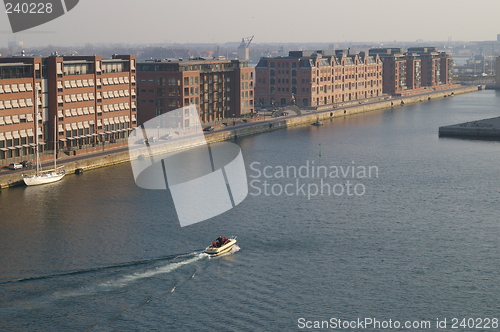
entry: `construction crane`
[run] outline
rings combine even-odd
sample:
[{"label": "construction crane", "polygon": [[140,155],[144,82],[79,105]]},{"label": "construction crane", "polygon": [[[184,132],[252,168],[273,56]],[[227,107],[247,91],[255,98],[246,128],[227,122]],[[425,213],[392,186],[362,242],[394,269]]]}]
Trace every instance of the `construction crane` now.
[{"label": "construction crane", "polygon": [[248,48],[254,37],[255,36],[251,36],[251,37],[242,38],[241,44],[240,44],[239,48],[243,48],[244,47]]},{"label": "construction crane", "polygon": [[242,38],[241,44],[239,45],[238,50],[238,58],[241,60],[249,60],[249,46],[252,41],[254,37],[255,36],[251,36],[251,37]]}]

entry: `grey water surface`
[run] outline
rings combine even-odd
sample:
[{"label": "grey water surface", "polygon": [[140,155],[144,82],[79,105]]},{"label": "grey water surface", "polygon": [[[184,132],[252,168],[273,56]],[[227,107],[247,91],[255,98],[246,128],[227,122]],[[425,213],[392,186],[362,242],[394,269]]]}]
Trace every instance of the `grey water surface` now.
[{"label": "grey water surface", "polygon": [[[338,322],[370,319],[385,323],[430,322],[432,331],[445,318],[448,330],[456,320],[474,318],[475,332],[490,319],[488,331],[498,329],[500,283],[499,270],[500,142],[443,138],[438,138],[438,126],[500,116],[500,93],[493,91],[482,91],[326,121],[322,127],[304,126],[236,139],[244,157],[249,184],[249,194],[243,202],[230,211],[206,221],[180,228],[169,191],[145,190],[135,185],[129,163],[66,177],[61,182],[40,187],[21,187],[0,191],[0,331],[284,331],[307,330],[316,323],[334,330]],[[238,237],[239,252],[219,258],[209,258],[200,252],[219,235]],[[194,202],[192,209],[203,209],[203,202]],[[365,326],[365,330],[375,330],[377,326]]]}]

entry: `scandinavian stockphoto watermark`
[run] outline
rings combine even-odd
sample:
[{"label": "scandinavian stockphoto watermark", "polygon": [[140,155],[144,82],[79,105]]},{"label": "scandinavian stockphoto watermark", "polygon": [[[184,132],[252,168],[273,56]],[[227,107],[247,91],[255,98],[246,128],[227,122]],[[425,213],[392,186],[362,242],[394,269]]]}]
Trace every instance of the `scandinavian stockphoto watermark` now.
[{"label": "scandinavian stockphoto watermark", "polygon": [[37,1],[15,0],[4,0],[5,8],[5,12],[8,16],[13,33],[15,33],[29,29],[51,21],[65,14],[74,8],[78,4],[79,0],[45,0]]},{"label": "scandinavian stockphoto watermark", "polygon": [[362,196],[366,194],[367,188],[363,180],[378,178],[379,174],[379,170],[378,166],[372,165],[368,166],[360,165],[356,165],[354,161],[346,165],[316,165],[315,160],[306,160],[301,166],[291,165],[278,165],[274,166],[268,165],[263,165],[259,162],[254,162],[250,164],[250,195],[255,196],[301,196],[306,197],[309,201],[312,197],[319,196]]}]

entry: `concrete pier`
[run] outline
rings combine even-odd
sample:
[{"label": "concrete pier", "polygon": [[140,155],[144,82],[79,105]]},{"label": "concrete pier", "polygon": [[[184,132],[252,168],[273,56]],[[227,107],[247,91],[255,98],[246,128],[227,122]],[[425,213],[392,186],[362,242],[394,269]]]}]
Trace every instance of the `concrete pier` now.
[{"label": "concrete pier", "polygon": [[462,123],[453,125],[445,126],[439,128],[439,136],[448,137],[463,137],[486,138],[500,138],[500,117],[496,117],[487,119]]}]

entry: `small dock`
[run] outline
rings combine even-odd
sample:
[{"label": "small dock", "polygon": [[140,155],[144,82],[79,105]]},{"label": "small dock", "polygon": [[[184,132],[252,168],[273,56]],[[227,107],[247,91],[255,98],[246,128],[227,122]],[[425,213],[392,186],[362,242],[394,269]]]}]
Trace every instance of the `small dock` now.
[{"label": "small dock", "polygon": [[468,122],[452,125],[447,126],[439,127],[439,136],[448,137],[459,137],[482,138],[487,138],[491,139],[500,138],[500,117],[491,118],[482,120]]}]

